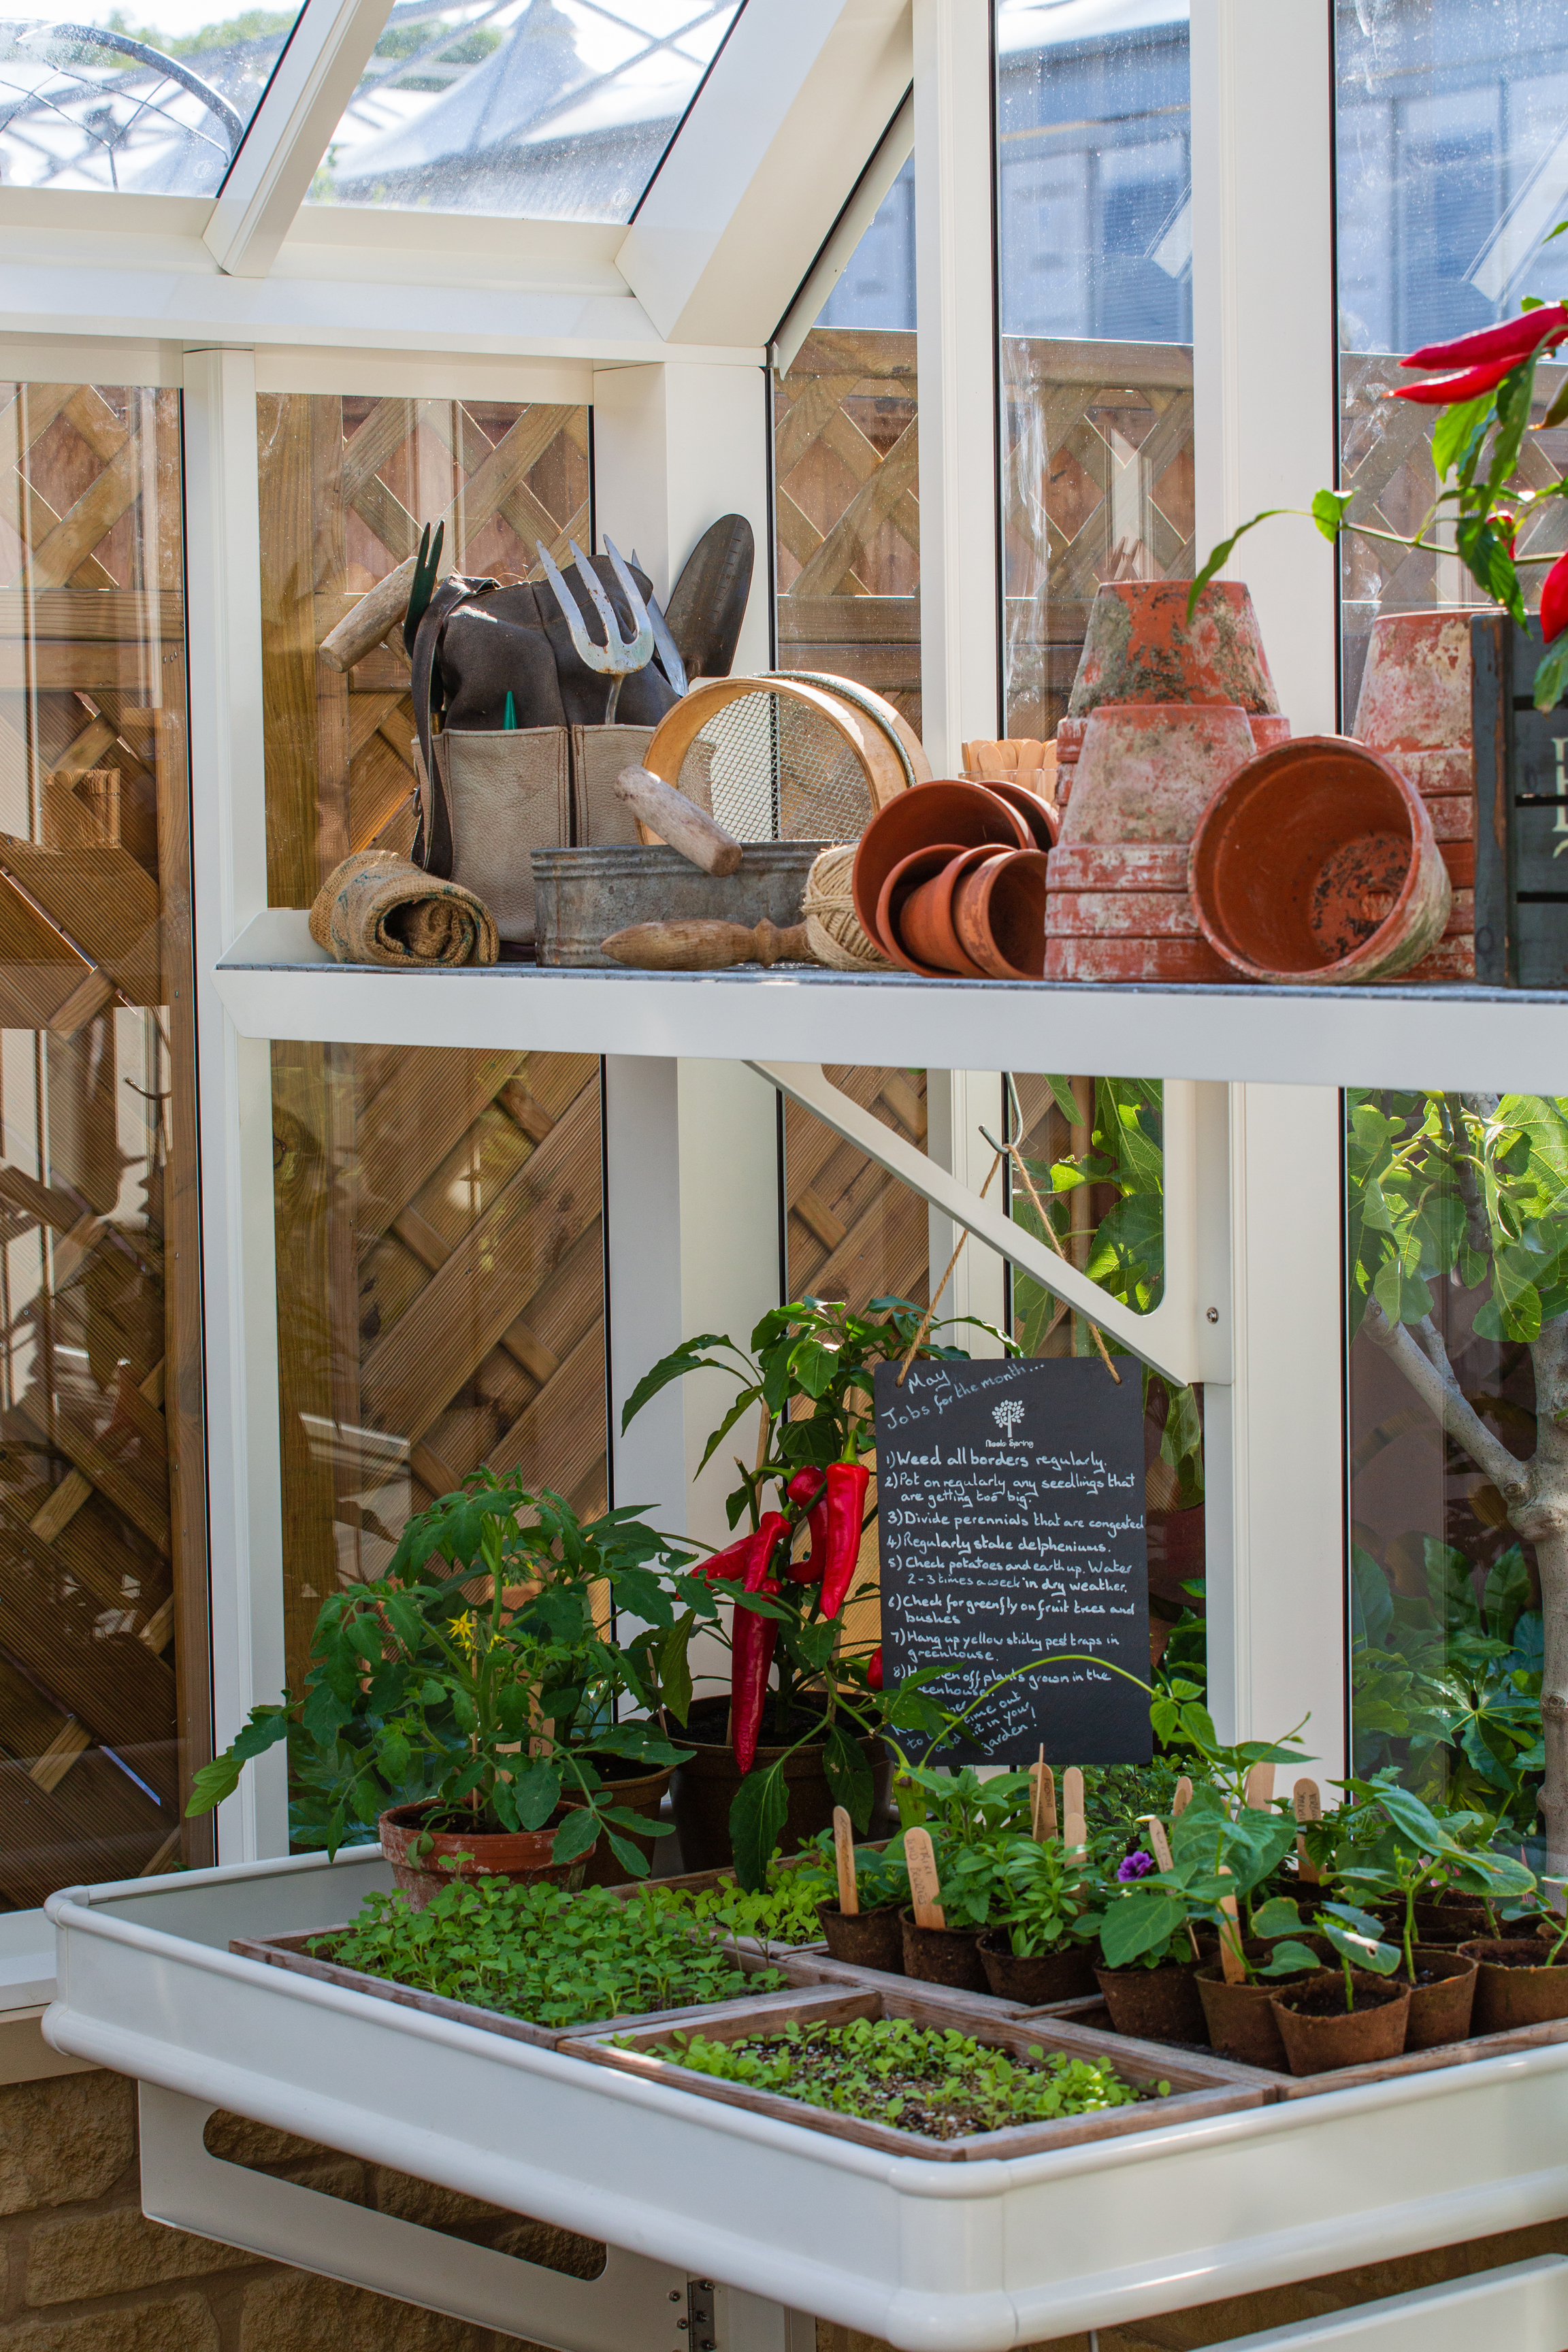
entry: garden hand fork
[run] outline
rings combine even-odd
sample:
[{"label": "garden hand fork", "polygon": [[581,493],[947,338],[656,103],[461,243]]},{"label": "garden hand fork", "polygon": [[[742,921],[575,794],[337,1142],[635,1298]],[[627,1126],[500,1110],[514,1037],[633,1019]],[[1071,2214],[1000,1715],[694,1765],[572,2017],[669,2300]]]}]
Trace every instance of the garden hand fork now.
[{"label": "garden hand fork", "polygon": [[571,554],[592,603],[605,626],[605,643],[600,646],[589,637],[580,607],[542,541],[536,541],[537,551],[569,630],[574,650],[587,667],[612,678],[603,724],[613,725],[623,679],[645,667],[652,656],[654,639],[647,612],[624,562],[606,539],[605,546],[615,574],[627,600],[637,634],[629,641],[621,636],[615,613],[590,562],[574,541],[569,541]]}]

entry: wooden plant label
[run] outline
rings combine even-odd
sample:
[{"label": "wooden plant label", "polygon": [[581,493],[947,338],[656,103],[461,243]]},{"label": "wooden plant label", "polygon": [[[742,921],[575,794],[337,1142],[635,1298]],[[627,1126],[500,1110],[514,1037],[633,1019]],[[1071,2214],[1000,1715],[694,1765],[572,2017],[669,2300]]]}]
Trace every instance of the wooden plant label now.
[{"label": "wooden plant label", "polygon": [[1080,1768],[1069,1767],[1064,1771],[1062,1784],[1063,1845],[1065,1851],[1083,1852],[1087,1844],[1083,1776]]},{"label": "wooden plant label", "polygon": [[939,1879],[931,1836],[927,1830],[916,1827],[905,1832],[904,1855],[910,1882],[915,1923],[920,1927],[944,1928],[945,1916],[939,1899]]},{"label": "wooden plant label", "polygon": [[1178,1780],[1173,1795],[1172,1808],[1173,1819],[1177,1818],[1185,1811],[1194,1795],[1194,1786],[1190,1778],[1184,1776]]},{"label": "wooden plant label", "polygon": [[[1225,1979],[1232,1984],[1246,1981],[1246,1970],[1241,1949],[1241,1937],[1237,1902],[1234,1895],[1222,1898],[1221,1908],[1224,1918],[1220,1932],[1220,1954]],[[1220,1874],[1228,1877],[1230,1874],[1222,1864]]]},{"label": "wooden plant label", "polygon": [[1057,1836],[1058,1830],[1055,1780],[1051,1768],[1045,1763],[1042,1759],[1030,1769],[1033,1784],[1031,1832],[1037,1843]]},{"label": "wooden plant label", "polygon": [[[1294,1815],[1302,1832],[1308,1823],[1320,1822],[1321,1818],[1321,1799],[1318,1784],[1310,1778],[1303,1778],[1295,1783],[1293,1791]],[[1309,1856],[1304,1834],[1299,1832],[1297,1843],[1298,1874],[1301,1882],[1320,1884],[1320,1873],[1317,1865]]]},{"label": "wooden plant label", "polygon": [[852,1823],[846,1809],[836,1804],[833,1813],[833,1832],[840,1912],[847,1916],[858,1916],[858,1906]]},{"label": "wooden plant label", "polygon": [[1148,1832],[1149,1848],[1162,1872],[1171,1872],[1173,1867],[1173,1855],[1168,1837],[1163,1824],[1156,1816],[1142,1816],[1142,1824]]},{"label": "wooden plant label", "polygon": [[1268,1762],[1258,1762],[1248,1769],[1244,1788],[1244,1801],[1247,1808],[1267,1810],[1272,1805],[1274,1793],[1275,1766]]}]

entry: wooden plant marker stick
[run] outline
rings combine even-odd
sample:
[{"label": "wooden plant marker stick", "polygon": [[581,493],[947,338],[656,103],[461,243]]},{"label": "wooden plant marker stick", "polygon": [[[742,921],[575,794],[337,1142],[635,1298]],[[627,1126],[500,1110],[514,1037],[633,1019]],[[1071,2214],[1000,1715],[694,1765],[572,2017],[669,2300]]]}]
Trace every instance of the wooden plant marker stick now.
[{"label": "wooden plant marker stick", "polygon": [[1275,1766],[1269,1762],[1257,1762],[1248,1769],[1244,1785],[1244,1802],[1248,1809],[1267,1810],[1271,1806],[1274,1795]]},{"label": "wooden plant marker stick", "polygon": [[1062,1782],[1063,1852],[1083,1852],[1087,1844],[1087,1832],[1085,1816],[1083,1775],[1080,1768],[1069,1767],[1064,1770]]},{"label": "wooden plant marker stick", "polygon": [[1172,1811],[1173,1819],[1177,1818],[1185,1811],[1193,1797],[1194,1788],[1192,1780],[1187,1776],[1183,1776],[1178,1780],[1173,1794]]},{"label": "wooden plant marker stick", "polygon": [[833,1811],[833,1833],[840,1913],[846,1916],[858,1916],[858,1906],[852,1823],[846,1809],[837,1804]]},{"label": "wooden plant marker stick", "polygon": [[[1168,1873],[1173,1871],[1173,1857],[1164,1825],[1155,1815],[1140,1817],[1148,1833],[1149,1846],[1161,1871]],[[1194,1960],[1201,1958],[1194,1928],[1189,1920],[1187,1929]]]},{"label": "wooden plant marker stick", "polygon": [[[1225,1979],[1229,1984],[1246,1981],[1246,1969],[1241,1949],[1241,1935],[1237,1902],[1234,1895],[1222,1898],[1221,1908],[1224,1917],[1220,1934],[1220,1954]],[[1219,1875],[1232,1875],[1222,1864]]]},{"label": "wooden plant marker stick", "polygon": [[1042,1744],[1039,1760],[1031,1769],[1031,1778],[1034,1782],[1031,1832],[1037,1843],[1059,1834],[1054,1772],[1045,1761]]},{"label": "wooden plant marker stick", "polygon": [[1295,1782],[1293,1793],[1295,1817],[1300,1827],[1297,1842],[1298,1874],[1302,1883],[1320,1884],[1320,1874],[1317,1864],[1309,1857],[1304,1832],[1307,1823],[1320,1822],[1321,1818],[1321,1799],[1318,1784],[1309,1777]]},{"label": "wooden plant marker stick", "polygon": [[905,1832],[904,1855],[910,1887],[915,1924],[921,1927],[942,1928],[946,1925],[944,1913],[938,1897],[939,1879],[930,1832],[919,1826]]}]

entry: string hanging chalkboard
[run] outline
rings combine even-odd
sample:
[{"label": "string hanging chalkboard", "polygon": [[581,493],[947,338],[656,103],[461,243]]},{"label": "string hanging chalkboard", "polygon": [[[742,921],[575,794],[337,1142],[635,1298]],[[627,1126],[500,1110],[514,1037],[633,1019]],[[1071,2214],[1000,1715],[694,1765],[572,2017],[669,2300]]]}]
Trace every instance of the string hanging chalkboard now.
[{"label": "string hanging chalkboard", "polygon": [[951,1659],[954,1670],[935,1687],[946,1705],[963,1706],[1000,1676],[1038,1656],[1072,1652],[1093,1662],[1040,1667],[1001,1690],[965,1727],[973,1737],[943,1748],[935,1761],[1032,1762],[1043,1739],[1047,1755],[1085,1763],[1146,1762],[1152,1755],[1147,1694],[1123,1675],[1147,1683],[1150,1668],[1141,1382],[1114,1383],[1098,1360],[925,1360],[910,1366],[901,1388],[893,1364],[877,1368],[877,1464],[883,1646],[889,1680]]}]

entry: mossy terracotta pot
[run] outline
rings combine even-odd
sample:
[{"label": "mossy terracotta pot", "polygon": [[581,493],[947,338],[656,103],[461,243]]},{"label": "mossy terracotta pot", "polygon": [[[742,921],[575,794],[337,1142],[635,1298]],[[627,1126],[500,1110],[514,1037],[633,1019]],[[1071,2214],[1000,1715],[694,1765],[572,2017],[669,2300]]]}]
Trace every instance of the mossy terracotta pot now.
[{"label": "mossy terracotta pot", "polygon": [[1541,1956],[1552,1948],[1537,1937],[1479,1938],[1458,1948],[1462,1956],[1473,1957],[1479,1964],[1471,2031],[1481,2035],[1568,2017],[1568,1965],[1544,1966]]},{"label": "mossy terracotta pot", "polygon": [[[588,1855],[563,1864],[552,1861],[552,1840],[569,1809],[560,1808],[542,1830],[519,1832],[455,1832],[446,1830],[426,1832],[425,1825],[434,1812],[449,1811],[426,1801],[388,1810],[377,1824],[383,1853],[392,1868],[395,1884],[406,1895],[411,1908],[419,1912],[446,1886],[457,1881],[499,1880],[521,1886],[546,1881],[574,1889],[583,1884]],[[429,1843],[416,1858],[411,1857],[410,1848],[423,1835]]]},{"label": "mossy terracotta pot", "polygon": [[1165,1962],[1153,1969],[1131,1968],[1113,1969],[1096,1964],[1092,1972],[1110,2011],[1113,2030],[1129,2037],[1205,2046],[1209,2036],[1196,1978],[1199,1961]]},{"label": "mossy terracotta pot", "polygon": [[990,1989],[978,1949],[979,1930],[922,1927],[916,1925],[911,1907],[900,1911],[905,1975],[960,1990],[985,1993]]},{"label": "mossy terracotta pot", "polygon": [[877,1906],[854,1915],[845,1914],[837,1902],[823,1901],[816,1908],[830,1956],[837,1960],[900,1975],[904,1973],[903,1942],[900,1906],[896,1903]]},{"label": "mossy terracotta pot", "polygon": [[1345,2009],[1343,1969],[1328,1968],[1270,1996],[1291,2074],[1310,2075],[1397,2056],[1405,2050],[1411,1995],[1410,1987],[1366,1971],[1352,1970],[1354,2008]]},{"label": "mossy terracotta pot", "polygon": [[1013,1952],[1006,1928],[987,1929],[980,1936],[978,1948],[989,1989],[994,1996],[1035,2008],[1089,1995],[1095,1990],[1094,1969],[1088,1947],[1072,1943],[1037,1956],[1021,1956]]},{"label": "mossy terracotta pot", "polygon": [[[1471,2032],[1480,1964],[1474,1955],[1453,1947],[1418,1944],[1413,1948],[1416,1980],[1413,1985],[1405,2048],[1411,2051],[1433,2048],[1467,2038]],[[1399,1981],[1407,1981],[1401,1970]]]},{"label": "mossy terracotta pot", "polygon": [[1280,709],[1249,593],[1242,582],[1212,581],[1200,593],[1191,619],[1187,611],[1191,580],[1116,582],[1100,586],[1090,607],[1083,647],[1070,695],[1068,718],[1079,720],[1105,703],[1185,702],[1235,705],[1248,712],[1276,714]]}]

